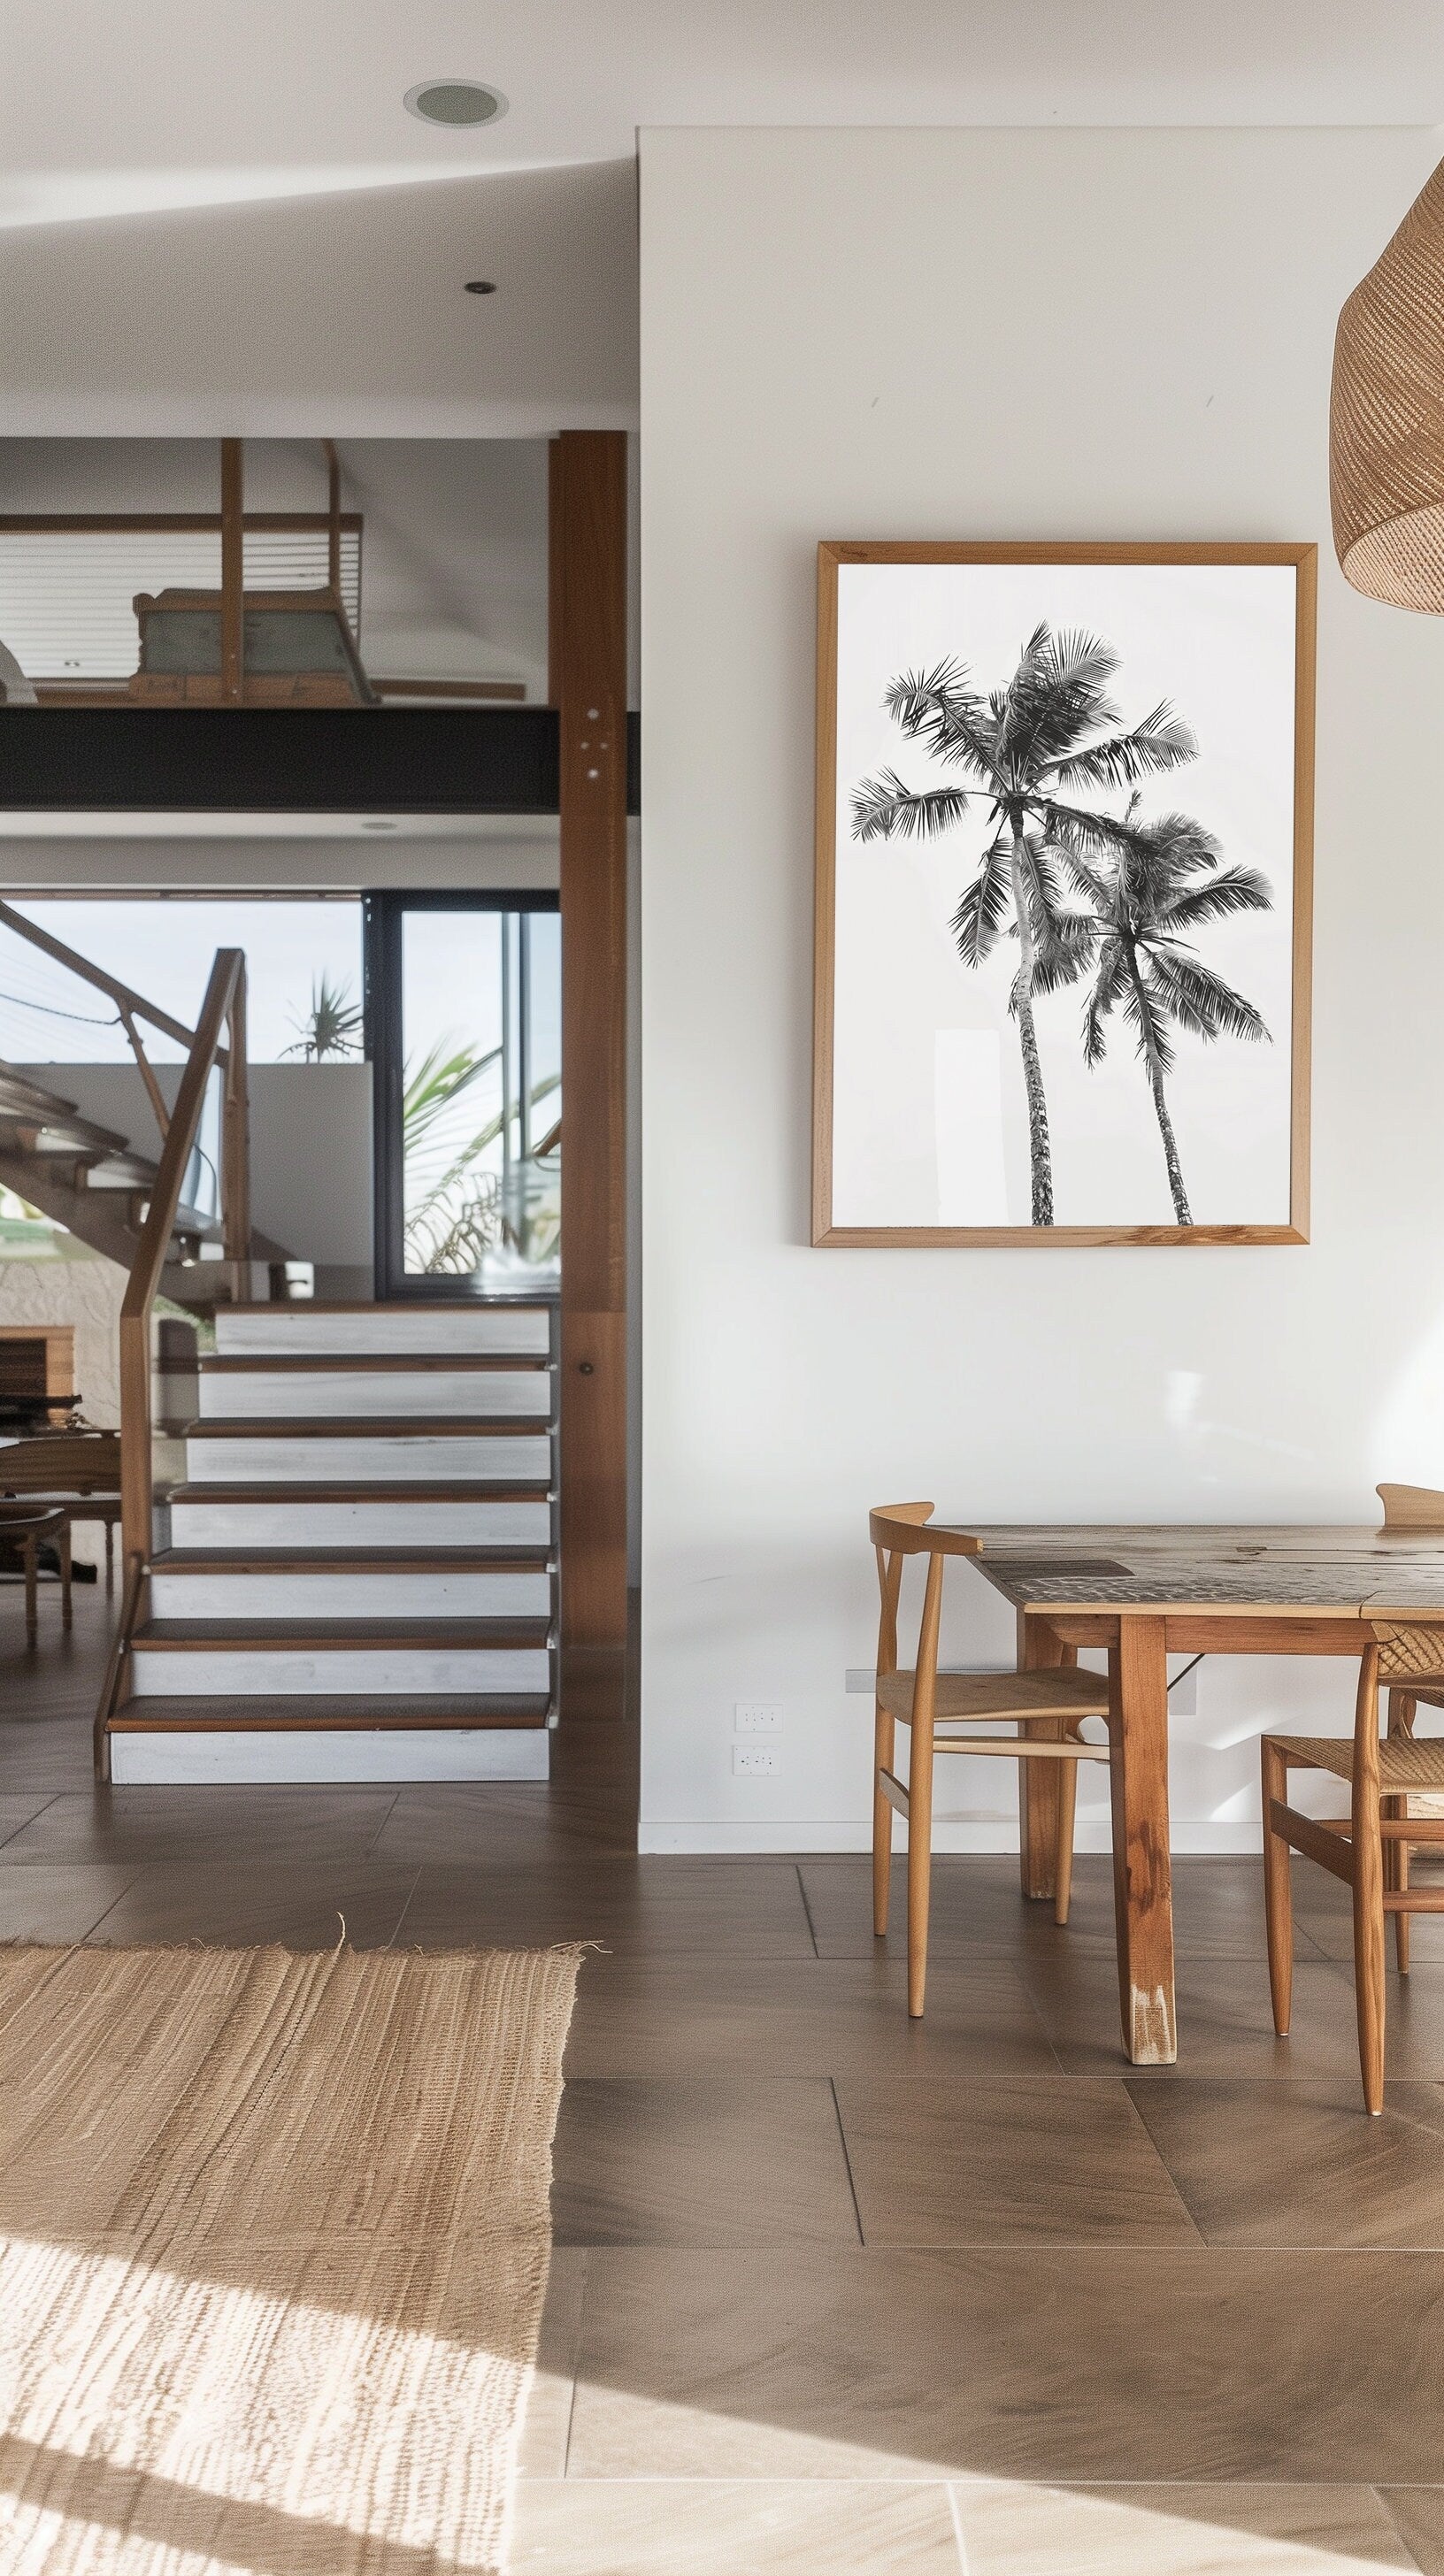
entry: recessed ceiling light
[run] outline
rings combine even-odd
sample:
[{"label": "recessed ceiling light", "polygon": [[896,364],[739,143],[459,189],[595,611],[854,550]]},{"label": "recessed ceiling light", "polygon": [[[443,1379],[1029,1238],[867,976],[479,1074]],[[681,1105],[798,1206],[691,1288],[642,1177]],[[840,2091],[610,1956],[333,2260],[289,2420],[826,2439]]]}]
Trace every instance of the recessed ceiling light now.
[{"label": "recessed ceiling light", "polygon": [[415,84],[405,95],[404,104],[410,113],[425,122],[455,128],[477,127],[495,121],[506,112],[508,102],[500,92],[465,78],[435,78]]},{"label": "recessed ceiling light", "polygon": [[497,290],[494,281],[477,279],[466,282],[464,291],[472,295],[483,296],[494,294]]}]

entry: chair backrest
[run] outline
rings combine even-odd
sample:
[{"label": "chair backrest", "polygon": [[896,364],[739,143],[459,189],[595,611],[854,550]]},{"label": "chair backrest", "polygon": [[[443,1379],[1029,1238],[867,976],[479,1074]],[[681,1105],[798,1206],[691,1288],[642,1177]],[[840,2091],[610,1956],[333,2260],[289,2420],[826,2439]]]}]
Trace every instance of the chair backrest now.
[{"label": "chair backrest", "polygon": [[1444,1491],[1409,1485],[1382,1483],[1375,1488],[1384,1506],[1383,1532],[1444,1532]]},{"label": "chair backrest", "polygon": [[898,1670],[897,1613],[905,1558],[925,1553],[929,1562],[915,1666],[915,1707],[930,1707],[935,1685],[944,1559],[948,1556],[972,1556],[981,1553],[981,1541],[956,1527],[931,1525],[932,1502],[919,1502],[873,1508],[869,1518],[869,1531],[877,1558],[881,1603],[876,1669],[881,1676]]},{"label": "chair backrest", "polygon": [[1376,1645],[1376,1673],[1379,1681],[1405,1682],[1409,1679],[1444,1678],[1444,1624],[1385,1620],[1370,1621]]},{"label": "chair backrest", "polygon": [[931,1501],[874,1507],[869,1516],[869,1533],[875,1548],[902,1555],[915,1554],[972,1556],[981,1553],[982,1543],[975,1535],[950,1525],[931,1525],[931,1516],[936,1506]]}]

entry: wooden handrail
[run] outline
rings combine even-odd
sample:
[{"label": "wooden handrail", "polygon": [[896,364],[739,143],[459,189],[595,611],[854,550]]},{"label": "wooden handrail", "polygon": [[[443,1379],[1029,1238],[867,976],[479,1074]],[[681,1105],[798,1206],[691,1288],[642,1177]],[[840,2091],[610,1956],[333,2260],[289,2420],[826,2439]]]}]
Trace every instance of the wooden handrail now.
[{"label": "wooden handrail", "polygon": [[210,1075],[221,1059],[222,1030],[229,1034],[221,1177],[225,1255],[238,1265],[249,1257],[248,1133],[245,1064],[245,957],[239,949],[217,950],[199,1022],[172,1113],[156,1179],[119,1317],[119,1362],[121,1429],[121,1522],[125,1566],[148,1564],[153,1542],[153,1512],[151,1316],[169,1250],[185,1176],[197,1138]]},{"label": "wooden handrail", "polygon": [[123,1022],[126,1012],[151,1024],[189,1050],[195,1046],[197,1033],[153,1004],[0,899],[0,922],[115,1001]]}]

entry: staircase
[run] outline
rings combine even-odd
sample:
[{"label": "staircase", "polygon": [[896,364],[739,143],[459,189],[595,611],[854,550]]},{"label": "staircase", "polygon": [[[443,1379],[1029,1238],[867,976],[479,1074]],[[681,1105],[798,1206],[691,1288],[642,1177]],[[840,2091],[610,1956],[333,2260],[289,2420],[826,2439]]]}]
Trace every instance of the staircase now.
[{"label": "staircase", "polygon": [[170,1495],[168,1543],[155,1553],[109,1731],[112,1778],[122,1781],[545,1778],[555,1702],[554,1333],[549,1306],[477,1302],[451,1305],[236,1305],[216,1313],[217,1354],[201,1361],[199,1416],[185,1435],[185,1479]]},{"label": "staircase", "polygon": [[[157,1163],[134,1150],[127,1138],[83,1116],[76,1105],[0,1059],[0,1182],[81,1240],[128,1271],[135,1258],[141,1225],[157,1179]],[[197,1307],[209,1304],[207,1272],[213,1265],[196,1257],[210,1242],[219,1247],[219,1222],[215,1215],[183,1202],[177,1209],[172,1234],[177,1260],[164,1282],[171,1301]],[[282,1247],[254,1234],[251,1251],[258,1261],[285,1258]]]}]

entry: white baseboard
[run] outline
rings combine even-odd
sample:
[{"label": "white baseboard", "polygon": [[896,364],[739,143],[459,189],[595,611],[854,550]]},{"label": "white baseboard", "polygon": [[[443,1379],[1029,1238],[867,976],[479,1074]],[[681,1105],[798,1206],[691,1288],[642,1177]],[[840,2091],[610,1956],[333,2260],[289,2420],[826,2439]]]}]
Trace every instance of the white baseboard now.
[{"label": "white baseboard", "polygon": [[[641,1853],[750,1854],[785,1853],[842,1854],[864,1852],[871,1849],[871,1826],[867,1821],[642,1820],[637,1844]],[[1175,1856],[1256,1855],[1262,1850],[1260,1823],[1173,1819],[1170,1848]],[[937,1826],[933,1846],[935,1853],[1016,1853],[1016,1823]],[[1075,1846],[1079,1852],[1108,1852],[1112,1846],[1106,1820],[1079,1819]],[[895,1831],[895,1849],[902,1849],[901,1827]]]},{"label": "white baseboard", "polygon": [[377,1783],[545,1780],[549,1773],[550,1732],[528,1729],[235,1733],[116,1734],[111,1737],[112,1779],[115,1785]]}]

